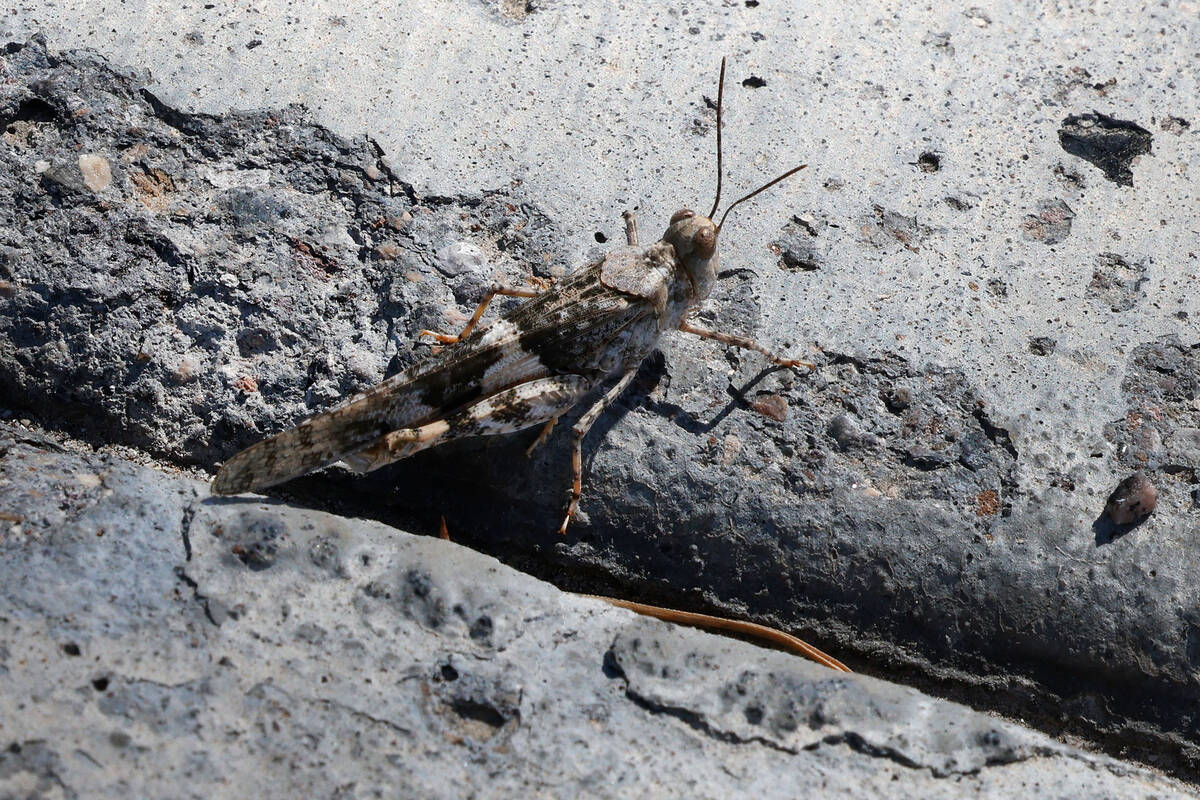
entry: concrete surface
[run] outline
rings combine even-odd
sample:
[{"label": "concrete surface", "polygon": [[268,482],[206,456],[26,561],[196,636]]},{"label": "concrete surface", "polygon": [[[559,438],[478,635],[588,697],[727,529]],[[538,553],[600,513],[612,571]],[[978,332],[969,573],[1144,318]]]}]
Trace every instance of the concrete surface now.
[{"label": "concrete surface", "polygon": [[[807,633],[868,666],[1196,776],[1197,561],[1192,535],[1200,518],[1197,400],[1196,137],[1195,8],[1126,5],[1104,11],[994,2],[967,10],[806,9],[766,3],[677,8],[556,3],[306,7],[17,4],[0,24],[7,39],[45,30],[53,50],[82,45],[152,72],[153,103],[132,77],[118,90],[84,64],[12,68],[24,51],[6,54],[5,102],[45,96],[6,142],[6,179],[23,194],[3,224],[9,320],[0,354],[5,400],[91,441],[122,441],[165,459],[204,466],[412,360],[415,329],[452,326],[495,272],[513,280],[565,271],[620,238],[620,210],[638,205],[647,233],[683,203],[706,208],[711,191],[715,62],[729,55],[727,185],[748,188],[802,159],[810,169],[734,216],[721,242],[727,276],[702,318],[821,362],[816,376],[760,375],[763,362],[678,337],[592,435],[582,524],[565,543],[552,537],[567,477],[561,446],[524,463],[519,440],[435,452],[366,482],[331,474],[286,489],[306,502],[431,527],[443,512],[464,539],[564,582],[746,614]],[[1100,513],[1113,487],[1141,467],[1160,490],[1157,512],[1135,530],[1114,529]],[[59,71],[63,85],[30,86],[37,69]],[[144,138],[153,151],[121,161]]]},{"label": "concrete surface", "polygon": [[1150,772],[1059,744],[1036,732],[869,677],[836,673],[795,657],[659,622],[565,593],[459,545],[267,500],[210,498],[204,483],[143,468],[111,455],[81,454],[19,426],[0,425],[0,761],[0,796],[7,797],[668,797],[896,797],[1185,797],[1186,789]]}]

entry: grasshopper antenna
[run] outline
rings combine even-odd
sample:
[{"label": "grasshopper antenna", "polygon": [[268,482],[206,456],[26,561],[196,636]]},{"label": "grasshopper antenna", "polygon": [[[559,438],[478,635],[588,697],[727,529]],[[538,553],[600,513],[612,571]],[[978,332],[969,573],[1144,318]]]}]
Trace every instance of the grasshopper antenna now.
[{"label": "grasshopper antenna", "polygon": [[717,155],[717,177],[716,194],[713,206],[708,216],[710,220],[715,214],[718,208],[721,194],[722,176],[722,150],[721,137],[722,119],[723,91],[726,63],[724,56],[721,62],[716,113]]},{"label": "grasshopper antenna", "polygon": [[[711,221],[719,207],[722,186],[723,166],[722,139],[722,123],[723,93],[727,59],[723,57],[721,62],[716,113],[717,165],[717,177],[716,194],[713,205],[708,217]],[[717,228],[718,235],[725,219],[733,208],[805,168],[807,164],[803,164],[788,171],[739,199],[726,209]]]},{"label": "grasshopper antenna", "polygon": [[726,218],[733,209],[741,203],[752,198],[794,174],[805,168],[807,164],[802,164],[786,172],[746,195],[737,200],[726,209],[717,226],[718,235]]}]

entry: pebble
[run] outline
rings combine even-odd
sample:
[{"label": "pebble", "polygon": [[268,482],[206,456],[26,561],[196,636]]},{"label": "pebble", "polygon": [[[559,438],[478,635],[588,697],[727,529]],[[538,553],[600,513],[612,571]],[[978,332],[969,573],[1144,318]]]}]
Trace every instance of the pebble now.
[{"label": "pebble", "polygon": [[911,390],[905,387],[895,387],[888,396],[886,401],[889,409],[895,412],[903,411],[909,408],[912,404],[913,399]]},{"label": "pebble", "polygon": [[1054,338],[1042,336],[1028,338],[1028,349],[1031,354],[1042,356],[1047,356],[1053,353],[1056,348],[1057,342]]},{"label": "pebble", "polygon": [[755,411],[764,416],[779,422],[785,421],[788,415],[788,405],[786,399],[776,393],[758,398],[751,402],[751,406]]},{"label": "pebble", "polygon": [[461,241],[449,245],[441,249],[438,253],[438,269],[449,277],[454,277],[466,272],[472,272],[482,270],[486,263],[486,257],[482,250],[476,245],[469,242]]},{"label": "pebble", "polygon": [[862,442],[862,431],[858,424],[848,415],[844,413],[836,416],[827,426],[827,431],[841,450],[849,450]]},{"label": "pebble", "polygon": [[112,174],[108,161],[101,156],[90,154],[79,155],[78,163],[85,185],[94,192],[101,192],[111,184]]},{"label": "pebble", "polygon": [[1139,471],[1121,481],[1109,497],[1106,504],[1105,510],[1115,524],[1122,525],[1135,524],[1145,519],[1155,510],[1157,502],[1157,490],[1143,472]]},{"label": "pebble", "polygon": [[393,260],[399,257],[403,252],[401,248],[394,243],[388,242],[383,242],[376,246],[375,251],[376,256],[382,260]]}]

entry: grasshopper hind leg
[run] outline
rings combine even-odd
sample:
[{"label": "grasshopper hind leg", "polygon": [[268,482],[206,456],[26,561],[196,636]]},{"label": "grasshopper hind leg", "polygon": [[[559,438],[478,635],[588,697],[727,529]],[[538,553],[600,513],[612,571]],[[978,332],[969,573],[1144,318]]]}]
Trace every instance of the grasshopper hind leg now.
[{"label": "grasshopper hind leg", "polygon": [[355,454],[343,458],[343,462],[356,472],[368,472],[412,455],[427,448],[460,438],[511,433],[558,418],[577,403],[594,385],[594,379],[578,375],[561,375],[528,381],[492,395],[441,418],[419,426],[397,430],[385,435]]}]

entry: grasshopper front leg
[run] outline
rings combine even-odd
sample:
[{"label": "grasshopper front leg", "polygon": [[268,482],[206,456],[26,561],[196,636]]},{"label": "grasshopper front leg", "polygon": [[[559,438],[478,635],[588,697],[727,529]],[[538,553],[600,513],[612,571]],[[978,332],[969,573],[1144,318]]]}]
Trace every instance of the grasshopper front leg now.
[{"label": "grasshopper front leg", "polygon": [[498,295],[532,298],[540,295],[538,291],[510,286],[503,283],[497,282],[492,284],[466,325],[458,335],[449,335],[425,329],[418,332],[418,336],[429,336],[444,344],[453,344],[467,338],[475,327],[493,298]]},{"label": "grasshopper front leg", "polygon": [[815,370],[815,365],[805,361],[794,359],[786,359],[776,355],[757,342],[746,337],[722,333],[691,324],[685,321],[680,325],[679,330],[740,348],[758,352],[777,365],[787,367],[805,367],[811,370]]}]

